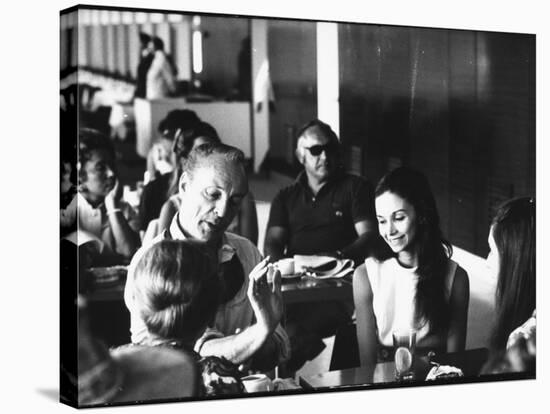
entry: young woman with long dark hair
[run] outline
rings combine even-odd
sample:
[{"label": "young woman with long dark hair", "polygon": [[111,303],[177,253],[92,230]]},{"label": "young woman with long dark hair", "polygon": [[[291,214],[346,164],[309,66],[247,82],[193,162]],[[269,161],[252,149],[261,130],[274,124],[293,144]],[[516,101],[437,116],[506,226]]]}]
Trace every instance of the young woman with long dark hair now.
[{"label": "young woman with long dark hair", "polygon": [[536,307],[535,288],[536,279],[535,266],[535,199],[527,197],[510,200],[501,205],[498,209],[492,222],[488,238],[490,251],[487,259],[487,263],[490,270],[497,278],[497,284],[495,301],[496,307],[496,318],[493,329],[490,346],[493,351],[504,350],[513,331],[531,317]]},{"label": "young woman with long dark hair", "polygon": [[375,190],[375,204],[380,236],[380,243],[369,258],[354,272],[353,285],[357,324],[357,334],[361,365],[367,365],[393,357],[392,331],[410,329],[416,330],[416,353],[439,352],[450,352],[463,350],[465,346],[469,297],[469,283],[467,273],[451,259],[452,247],[443,237],[435,200],[426,177],[421,173],[410,168],[402,167],[389,172],[381,179]]}]

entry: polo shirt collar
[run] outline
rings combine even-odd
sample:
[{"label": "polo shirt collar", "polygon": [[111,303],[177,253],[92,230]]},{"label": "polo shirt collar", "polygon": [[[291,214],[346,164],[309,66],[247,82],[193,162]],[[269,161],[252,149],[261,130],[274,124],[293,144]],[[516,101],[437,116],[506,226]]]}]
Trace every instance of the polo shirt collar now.
[{"label": "polo shirt collar", "polygon": [[[225,263],[231,260],[237,251],[235,247],[231,245],[225,233],[224,233],[222,237],[222,242],[221,246],[218,250],[218,259],[220,263]],[[174,217],[172,221],[169,229],[170,233],[172,239],[177,240],[183,240],[187,239],[179,223],[179,211]]]},{"label": "polo shirt collar", "polygon": [[[340,180],[345,174],[342,168],[338,168],[321,189],[320,191],[324,191],[325,188],[327,188],[334,183]],[[309,187],[307,175],[305,170],[302,170],[296,178],[295,182],[299,185],[305,190],[311,193],[311,188]]]}]

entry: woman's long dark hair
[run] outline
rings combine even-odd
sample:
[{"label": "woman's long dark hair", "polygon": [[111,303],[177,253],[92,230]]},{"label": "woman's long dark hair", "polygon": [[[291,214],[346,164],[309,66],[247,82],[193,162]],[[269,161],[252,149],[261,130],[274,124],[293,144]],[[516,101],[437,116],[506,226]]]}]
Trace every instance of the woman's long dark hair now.
[{"label": "woman's long dark hair", "polygon": [[510,200],[501,205],[498,209],[492,222],[493,236],[500,260],[499,270],[496,293],[496,322],[494,326],[491,341],[491,348],[495,350],[501,350],[505,348],[508,337],[513,330],[522,324],[531,316],[536,304],[536,282],[535,259],[536,242],[535,231],[535,202],[533,198],[524,197]]},{"label": "woman's long dark hair", "polygon": [[[428,321],[432,332],[444,332],[448,329],[450,311],[446,291],[445,276],[448,272],[449,258],[452,254],[452,248],[449,242],[444,239],[440,227],[440,220],[435,200],[427,179],[421,172],[407,167],[400,167],[388,173],[380,180],[375,190],[375,198],[389,191],[390,192],[404,199],[414,207],[416,215],[416,234],[413,241],[414,251],[418,257],[418,264],[417,273],[419,277],[415,299],[415,322]],[[379,260],[385,260],[396,255],[382,239],[373,254]]]}]

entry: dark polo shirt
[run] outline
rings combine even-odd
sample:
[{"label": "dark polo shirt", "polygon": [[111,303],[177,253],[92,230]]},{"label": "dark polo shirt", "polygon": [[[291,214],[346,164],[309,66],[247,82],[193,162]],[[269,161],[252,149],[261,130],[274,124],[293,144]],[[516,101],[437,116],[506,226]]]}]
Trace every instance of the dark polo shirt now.
[{"label": "dark polo shirt", "polygon": [[307,176],[303,170],[293,184],[279,191],[272,203],[267,227],[279,226],[287,229],[289,235],[286,256],[291,256],[295,254],[316,254],[324,252],[333,252],[341,249],[353,242],[358,237],[353,223],[369,219],[375,222],[373,187],[367,180],[361,177],[341,172],[336,174],[333,178],[322,187],[315,197],[307,183]]}]

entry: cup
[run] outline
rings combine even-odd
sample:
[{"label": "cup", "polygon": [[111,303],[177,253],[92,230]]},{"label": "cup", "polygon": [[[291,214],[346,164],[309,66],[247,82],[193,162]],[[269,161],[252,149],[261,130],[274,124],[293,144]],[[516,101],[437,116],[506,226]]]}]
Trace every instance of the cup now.
[{"label": "cup", "polygon": [[273,384],[270,378],[263,374],[255,374],[251,375],[241,378],[242,382],[247,392],[250,393],[269,391],[273,390]]},{"label": "cup", "polygon": [[295,274],[294,258],[286,258],[280,260],[276,262],[276,265],[279,270],[280,271],[282,276],[292,275]]},{"label": "cup", "polygon": [[395,353],[394,357],[396,374],[396,379],[400,381],[405,380],[410,380],[414,379],[414,372],[412,366],[413,366],[416,343],[416,331],[413,329],[407,329],[405,330],[400,330],[392,332]]}]

